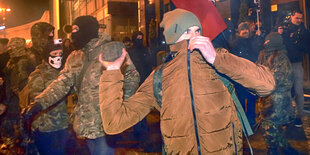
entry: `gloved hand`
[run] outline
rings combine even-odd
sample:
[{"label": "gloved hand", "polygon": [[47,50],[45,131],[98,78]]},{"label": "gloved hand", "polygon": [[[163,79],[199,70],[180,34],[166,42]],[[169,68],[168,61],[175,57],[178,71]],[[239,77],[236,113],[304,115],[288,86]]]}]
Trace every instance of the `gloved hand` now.
[{"label": "gloved hand", "polygon": [[41,104],[33,102],[34,103],[32,103],[25,108],[23,110],[21,114],[23,119],[24,129],[28,130],[29,132],[31,129],[32,118],[42,110],[44,108],[41,105]]}]

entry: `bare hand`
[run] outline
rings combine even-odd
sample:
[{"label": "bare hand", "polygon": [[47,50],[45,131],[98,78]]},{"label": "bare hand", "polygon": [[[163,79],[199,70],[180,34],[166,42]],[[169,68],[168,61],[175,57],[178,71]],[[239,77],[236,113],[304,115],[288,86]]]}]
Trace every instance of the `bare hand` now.
[{"label": "bare hand", "polygon": [[119,70],[123,63],[127,54],[127,52],[123,47],[122,51],[122,55],[117,59],[113,62],[110,62],[102,60],[102,54],[99,55],[99,61],[106,69],[107,70]]},{"label": "bare hand", "polygon": [[212,44],[211,40],[207,37],[201,36],[197,36],[192,38],[189,43],[189,47],[187,47],[191,50],[189,51],[193,51],[195,49],[199,49],[202,55],[206,60],[208,62],[211,64],[213,64],[215,60],[216,54],[216,52]]}]

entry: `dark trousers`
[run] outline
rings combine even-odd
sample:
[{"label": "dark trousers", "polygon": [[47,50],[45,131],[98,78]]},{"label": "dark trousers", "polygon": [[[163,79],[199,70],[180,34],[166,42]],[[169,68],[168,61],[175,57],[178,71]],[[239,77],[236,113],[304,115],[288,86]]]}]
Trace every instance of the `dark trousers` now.
[{"label": "dark trousers", "polygon": [[35,133],[35,143],[39,151],[40,155],[65,155],[66,153],[65,149],[66,145],[67,137],[67,130],[65,129],[56,131],[52,132],[39,132],[39,131]]},{"label": "dark trousers", "polygon": [[[237,96],[240,102],[243,107],[250,124],[252,126],[256,124],[256,114],[255,109],[256,105],[256,101],[258,97],[252,94],[245,88],[239,84],[235,84],[236,92],[237,92]],[[246,101],[247,99],[247,103]]]}]

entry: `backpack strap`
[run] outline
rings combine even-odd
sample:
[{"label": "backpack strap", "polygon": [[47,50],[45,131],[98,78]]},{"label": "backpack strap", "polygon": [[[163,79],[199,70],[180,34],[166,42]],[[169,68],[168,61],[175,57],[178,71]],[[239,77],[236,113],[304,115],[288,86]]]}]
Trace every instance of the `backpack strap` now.
[{"label": "backpack strap", "polygon": [[[244,133],[252,155],[253,153],[253,151],[249,141],[248,136],[254,135],[253,134],[253,132],[247,118],[242,106],[237,96],[236,96],[233,84],[227,79],[218,73],[217,74],[218,76],[228,90],[233,100],[237,111],[237,115],[241,123],[243,132]],[[158,67],[155,70],[153,78],[153,93],[156,100],[159,106],[161,107],[162,103],[162,75],[165,64],[163,64]],[[162,152],[164,153],[164,149]]]},{"label": "backpack strap", "polygon": [[156,68],[154,73],[153,80],[153,93],[156,100],[159,106],[161,107],[162,103],[162,75],[165,64],[162,64]]},{"label": "backpack strap", "polygon": [[78,76],[76,83],[77,84],[75,84],[77,89],[77,93],[80,93],[80,90],[83,78],[86,71],[91,62],[87,59],[85,59],[84,62],[83,67],[79,75]]},{"label": "backpack strap", "polygon": [[217,71],[217,74],[219,78],[223,83],[230,93],[235,105],[237,113],[238,119],[240,120],[242,127],[243,132],[247,141],[249,147],[252,155],[253,155],[253,151],[249,141],[248,136],[249,136],[253,135],[253,132],[246,115],[240,102],[237,96],[236,95],[234,87],[232,83],[227,79],[219,73]]},{"label": "backpack strap", "polygon": [[77,79],[76,83],[77,93],[80,93],[80,90],[83,78],[84,78],[84,75],[86,71],[92,62],[94,62],[94,59],[103,51],[97,50],[92,50],[92,51],[87,53],[85,52],[84,51],[86,58],[84,61],[83,67]]}]

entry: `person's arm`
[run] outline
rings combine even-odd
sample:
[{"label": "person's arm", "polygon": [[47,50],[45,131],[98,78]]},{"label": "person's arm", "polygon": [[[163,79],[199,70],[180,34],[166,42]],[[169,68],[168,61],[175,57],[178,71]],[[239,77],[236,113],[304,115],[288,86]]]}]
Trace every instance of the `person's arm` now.
[{"label": "person's arm", "polygon": [[57,79],[52,82],[42,93],[35,98],[34,102],[39,103],[42,105],[43,109],[45,109],[59,101],[61,99],[68,94],[70,90],[75,84],[76,80],[78,77],[83,67],[83,63],[85,58],[84,53],[81,51],[73,51],[69,56],[67,60],[64,68],[60,73]]},{"label": "person's arm", "polygon": [[[279,55],[275,56],[272,64],[267,63],[266,67],[270,68],[270,69],[274,74],[274,78],[276,82],[276,89],[288,88],[287,87],[286,85],[288,84],[287,82],[288,80],[292,80],[290,76],[292,69],[291,64],[289,60],[285,54],[277,54]],[[283,52],[282,50],[281,52]]]},{"label": "person's arm", "polygon": [[273,72],[270,71],[267,67],[260,65],[258,65],[246,59],[238,57],[229,53],[227,50],[223,49],[217,49],[217,52],[215,60],[213,64],[213,65],[217,71],[228,76],[229,77],[233,80],[254,92],[258,95],[261,96],[265,96],[271,94],[275,87],[275,80],[273,76]]},{"label": "person's arm", "polygon": [[136,90],[138,89],[140,80],[140,76],[134,65],[131,61],[129,57],[127,57],[127,61],[130,61],[130,65],[126,66],[125,72],[124,75],[124,84],[123,88],[124,92],[124,97],[123,95],[124,100],[126,100],[134,94],[135,94]]},{"label": "person's arm", "polygon": [[[123,62],[123,60],[120,61],[118,65],[110,65],[109,62],[101,61],[103,60],[99,57],[100,62],[108,69],[104,70],[100,78],[99,91],[99,96],[101,115],[104,129],[107,134],[118,134],[139,122],[155,107],[159,110],[159,108],[153,95],[152,76],[151,74],[146,80],[139,88],[136,93],[127,100],[123,99],[123,84],[124,77],[120,70],[119,71],[120,66]],[[125,53],[121,56],[125,57]],[[103,64],[106,63],[106,65]]]},{"label": "person's arm", "polygon": [[229,53],[226,49],[219,49],[215,50],[209,38],[201,36],[197,36],[190,40],[188,48],[192,51],[198,49],[207,62],[214,66],[217,71],[229,77],[233,80],[247,88],[257,93],[257,95],[262,96],[269,95],[274,89],[275,85],[275,81],[272,72],[266,67],[260,65],[256,65],[256,64],[248,60],[241,58]]},{"label": "person's arm", "polygon": [[44,80],[43,80],[39,70],[37,68],[35,71],[31,73],[28,79],[29,96],[30,103],[31,102],[33,102],[35,97],[41,93],[42,91],[43,93],[44,87]]}]

